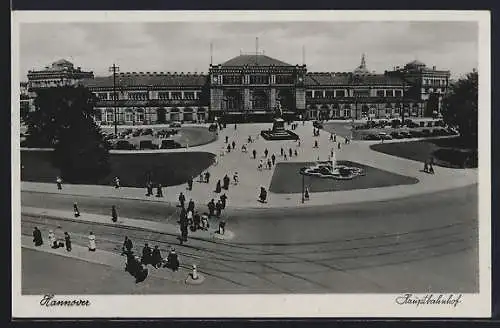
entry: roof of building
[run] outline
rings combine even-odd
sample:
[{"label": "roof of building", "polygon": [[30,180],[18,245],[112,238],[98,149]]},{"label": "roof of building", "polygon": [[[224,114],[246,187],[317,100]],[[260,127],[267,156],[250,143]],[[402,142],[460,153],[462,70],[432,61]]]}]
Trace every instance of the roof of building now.
[{"label": "roof of building", "polygon": [[[121,73],[116,76],[116,82],[118,86],[123,87],[148,86],[202,86],[206,83],[207,75],[200,74],[170,73],[152,73],[148,74],[134,73]],[[81,81],[87,87],[113,87],[113,75],[103,77],[96,77],[93,79],[85,79]]]},{"label": "roof of building", "polygon": [[414,60],[410,62],[406,65],[411,66],[427,66],[424,63],[418,60]]},{"label": "roof of building", "polygon": [[398,86],[403,85],[403,80],[397,76],[391,76],[383,74],[361,74],[359,75],[351,73],[309,73],[306,75],[305,82],[306,86],[324,86],[347,85],[357,84],[376,85],[394,85]]},{"label": "roof of building", "polygon": [[266,55],[260,54],[242,54],[235,57],[221,64],[223,66],[247,66],[245,65],[252,66],[272,66],[270,65],[279,66],[294,66]]}]

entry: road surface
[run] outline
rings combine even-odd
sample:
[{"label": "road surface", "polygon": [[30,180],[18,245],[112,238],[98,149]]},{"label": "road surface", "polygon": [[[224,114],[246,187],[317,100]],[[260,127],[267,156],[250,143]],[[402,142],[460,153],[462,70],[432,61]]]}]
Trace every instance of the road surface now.
[{"label": "road surface", "polygon": [[[158,281],[154,278],[148,279],[140,286],[136,286],[127,273],[122,270],[29,250],[23,250],[23,293],[38,294],[58,288],[62,291],[69,289],[68,293],[87,294],[171,293],[196,292],[240,293],[270,292],[275,293],[390,293],[413,292],[474,292],[478,291],[477,185],[443,192],[390,201],[295,209],[228,210],[226,214],[228,226],[236,235],[232,241],[192,240],[182,246],[178,245],[176,236],[154,232],[78,223],[26,216],[22,216],[22,233],[29,235],[35,225],[46,231],[59,225],[71,233],[74,244],[86,245],[87,232],[92,231],[98,236],[100,249],[118,253],[125,235],[130,236],[139,252],[145,242],[158,246],[165,252],[169,246],[175,246],[183,263],[197,262],[201,271],[207,274],[207,281],[197,289]],[[124,217],[173,222],[177,221],[177,209],[153,202],[43,194],[22,192],[22,206],[70,210],[74,201],[79,203],[80,211],[108,215],[114,203]]]}]

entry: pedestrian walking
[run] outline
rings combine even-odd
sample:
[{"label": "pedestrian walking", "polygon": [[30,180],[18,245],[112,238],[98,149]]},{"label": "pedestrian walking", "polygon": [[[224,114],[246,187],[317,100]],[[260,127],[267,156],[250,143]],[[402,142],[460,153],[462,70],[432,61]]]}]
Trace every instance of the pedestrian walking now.
[{"label": "pedestrian walking", "polygon": [[341,148],[341,143],[339,141],[338,146],[339,151]]},{"label": "pedestrian walking", "polygon": [[226,174],[223,179],[223,189],[228,190],[230,182],[230,179],[227,174]]},{"label": "pedestrian walking", "polygon": [[69,234],[67,233],[69,232],[64,232],[65,246],[67,251],[70,252],[71,252],[72,248],[71,239]]},{"label": "pedestrian walking", "polygon": [[163,186],[159,183],[158,182],[157,189],[156,197],[163,197],[162,187]]},{"label": "pedestrian walking", "polygon": [[237,130],[237,124],[235,123],[234,125],[234,129]]},{"label": "pedestrian walking", "polygon": [[434,174],[435,173],[433,167],[432,163],[429,163],[429,172],[430,174]]},{"label": "pedestrian walking", "polygon": [[143,248],[142,253],[141,263],[145,265],[151,264],[152,251],[147,242],[145,245]]},{"label": "pedestrian walking", "polygon": [[125,236],[125,239],[122,248],[122,255],[129,254],[131,253],[133,247],[133,243],[132,242],[128,237],[129,236]]},{"label": "pedestrian walking", "polygon": [[298,147],[302,146],[301,145],[301,141],[302,140],[298,139]]},{"label": "pedestrian walking", "polygon": [[273,153],[271,157],[273,167],[275,165],[276,157],[274,153]]},{"label": "pedestrian walking", "polygon": [[264,152],[265,158],[267,158],[269,152],[267,148],[266,148]]},{"label": "pedestrian walking", "polygon": [[239,181],[239,179],[238,172],[235,172],[233,176],[233,180],[235,185],[238,185]]},{"label": "pedestrian walking", "polygon": [[211,173],[207,172],[205,174],[205,183],[209,183],[210,179],[210,174]]},{"label": "pedestrian walking", "polygon": [[291,158],[293,156],[293,152],[291,148],[289,148],[289,157]]},{"label": "pedestrian walking", "polygon": [[285,162],[287,159],[287,154],[285,152],[284,157]]},{"label": "pedestrian walking", "polygon": [[424,172],[427,173],[429,172],[428,165],[428,163],[426,159],[424,162]]},{"label": "pedestrian walking", "polygon": [[215,191],[216,193],[220,193],[222,188],[221,187],[221,180],[218,180],[217,184],[216,185]]},{"label": "pedestrian walking", "polygon": [[297,149],[295,149],[294,152],[294,156],[297,157],[298,155]]},{"label": "pedestrian walking", "polygon": [[318,140],[315,140],[314,142],[314,146],[312,147],[317,148],[318,148]]},{"label": "pedestrian walking", "polygon": [[183,243],[188,241],[188,225],[187,220],[183,220],[182,222],[181,220],[181,224],[180,228],[181,232],[181,236],[180,241],[182,246]]},{"label": "pedestrian walking", "polygon": [[228,136],[225,136],[225,142],[227,145],[228,141]]},{"label": "pedestrian walking", "polygon": [[57,188],[58,190],[62,190],[62,178],[59,176],[57,176],[56,180]]},{"label": "pedestrian walking", "polygon": [[156,244],[152,252],[151,263],[156,269],[160,268],[161,264],[163,260],[159,247]]},{"label": "pedestrian walking", "polygon": [[247,138],[248,143],[253,143],[253,140],[251,136],[248,136],[248,140]]},{"label": "pedestrian walking", "polygon": [[117,211],[115,205],[112,205],[111,214],[112,218],[112,222],[115,222],[116,223],[118,219],[118,216]]},{"label": "pedestrian walking", "polygon": [[209,215],[210,217],[214,215],[215,208],[215,204],[214,199],[210,199],[212,200],[207,204],[207,206],[209,210]]},{"label": "pedestrian walking", "polygon": [[336,135],[334,135],[333,140],[333,142],[336,142]]},{"label": "pedestrian walking", "polygon": [[33,234],[33,241],[36,247],[43,245],[43,240],[41,232],[38,228],[39,227],[34,227]]},{"label": "pedestrian walking", "polygon": [[220,218],[222,209],[222,204],[220,200],[218,200],[215,206],[216,206],[216,217]]},{"label": "pedestrian walking", "polygon": [[171,270],[176,271],[177,271],[180,265],[178,258],[178,257],[174,248],[172,248],[167,257],[167,262],[166,266],[170,268]]},{"label": "pedestrian walking", "polygon": [[310,199],[309,188],[307,187],[305,187],[304,198],[305,200],[309,200]]},{"label": "pedestrian walking", "polygon": [[283,158],[284,152],[284,150],[281,146],[280,153]]},{"label": "pedestrian walking", "polygon": [[265,188],[261,186],[260,190],[259,199],[262,203],[265,203],[267,199],[267,192]]},{"label": "pedestrian walking", "polygon": [[227,149],[228,154],[231,150],[231,145],[228,144],[226,149]]},{"label": "pedestrian walking", "polygon": [[183,193],[181,191],[178,198],[180,205],[181,206],[179,207],[184,208],[185,197]]},{"label": "pedestrian walking", "polygon": [[88,237],[89,244],[88,247],[89,251],[94,252],[96,251],[96,238],[93,232],[90,232],[89,236]]},{"label": "pedestrian walking", "polygon": [[272,167],[272,163],[270,159],[268,159],[267,162],[267,166],[270,171]]},{"label": "pedestrian walking", "polygon": [[146,182],[146,187],[147,191],[146,196],[152,196],[153,194],[153,185],[151,181],[149,179],[147,183]]},{"label": "pedestrian walking", "polygon": [[48,236],[49,242],[50,247],[52,248],[56,248],[58,247],[55,235],[53,231],[54,230],[49,230]]},{"label": "pedestrian walking", "polygon": [[252,151],[253,157],[253,159],[256,159],[256,155],[257,153],[255,149]]},{"label": "pedestrian walking", "polygon": [[220,196],[221,203],[222,207],[222,209],[225,209],[226,205],[227,199],[228,198],[225,193],[224,194]]},{"label": "pedestrian walking", "polygon": [[187,210],[189,211],[193,211],[194,213],[195,208],[195,204],[193,200],[191,198],[188,203],[188,204]]},{"label": "pedestrian walking", "polygon": [[235,141],[233,139],[231,146],[232,144],[232,149],[234,150],[235,149],[235,145],[236,145]]},{"label": "pedestrian walking", "polygon": [[333,135],[331,132],[329,139],[331,141],[333,141]]},{"label": "pedestrian walking", "polygon": [[259,160],[258,170],[260,171],[264,168],[263,167],[264,164],[262,159]]},{"label": "pedestrian walking", "polygon": [[187,183],[188,183],[188,190],[191,191],[193,186],[193,179],[191,178],[190,177]]},{"label": "pedestrian walking", "polygon": [[119,189],[120,187],[120,180],[118,176],[117,175],[114,179],[114,185],[115,189]]},{"label": "pedestrian walking", "polygon": [[78,208],[78,206],[76,202],[74,202],[73,207],[75,219],[76,218],[80,216],[80,212]]}]

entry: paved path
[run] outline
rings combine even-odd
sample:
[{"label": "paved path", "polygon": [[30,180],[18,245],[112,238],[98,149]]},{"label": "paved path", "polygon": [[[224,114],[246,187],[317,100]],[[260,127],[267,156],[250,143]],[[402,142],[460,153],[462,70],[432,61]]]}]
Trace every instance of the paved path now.
[{"label": "paved path", "polygon": [[[177,236],[180,234],[180,229],[177,222],[157,222],[149,220],[133,219],[120,216],[117,222],[113,223],[110,216],[106,216],[102,215],[85,212],[82,212],[78,218],[75,218],[72,212],[61,210],[22,206],[22,214],[40,217],[56,218],[74,222],[89,223],[97,223],[112,226],[117,226],[138,229],[147,230]],[[228,229],[223,236],[217,233],[217,225],[215,219],[210,219],[211,227],[207,230],[199,230],[189,233],[189,238],[194,238],[207,240],[212,239],[229,240],[234,237],[234,233]],[[169,221],[173,221],[171,217]]]},{"label": "paved path", "polygon": [[[51,193],[62,193],[72,195],[98,195],[121,198],[146,200],[175,203],[180,192],[184,193],[187,199],[191,198],[198,203],[206,203],[211,198],[217,199],[219,195],[214,192],[216,182],[227,174],[231,178],[236,171],[239,176],[239,184],[230,186],[229,191],[224,191],[229,198],[228,206],[232,208],[275,208],[324,205],[386,200],[452,189],[478,183],[477,169],[455,169],[436,167],[436,175],[431,175],[421,172],[423,167],[422,163],[388,155],[371,150],[369,146],[378,141],[354,141],[347,145],[343,144],[340,150],[336,149],[336,160],[347,160],[364,164],[388,171],[417,178],[419,183],[411,185],[358,190],[312,193],[310,200],[301,205],[301,194],[280,194],[268,193],[268,201],[265,205],[257,201],[260,186],[269,187],[275,169],[258,171],[257,167],[265,149],[269,149],[269,156],[274,153],[277,157],[277,162],[286,161],[280,155],[281,146],[286,152],[291,148],[298,151],[298,157],[288,158],[289,162],[307,162],[327,159],[334,144],[329,141],[329,134],[324,131],[316,138],[312,136],[312,123],[307,121],[304,126],[300,122],[296,132],[302,140],[300,148],[295,141],[267,141],[257,135],[260,131],[271,127],[272,123],[252,124],[239,124],[236,130],[230,125],[219,133],[219,140],[206,145],[186,149],[182,151],[204,151],[216,154],[218,163],[208,169],[211,175],[210,184],[195,182],[193,190],[188,192],[186,184],[165,188],[163,199],[145,197],[145,188],[121,188],[117,190],[109,186],[79,185],[65,184],[62,191],[57,191],[55,184],[22,182],[21,187],[23,191],[29,191]],[[229,142],[236,141],[236,149],[228,153],[223,150],[226,146],[224,136],[229,136]],[[247,145],[248,153],[241,153],[242,141],[246,141],[249,135],[256,141]],[[251,153],[254,148],[258,152],[257,159],[253,159]],[[319,149],[313,149],[314,139],[319,141]],[[343,137],[337,137],[338,141],[344,142]],[[163,149],[149,152],[165,152]]]}]

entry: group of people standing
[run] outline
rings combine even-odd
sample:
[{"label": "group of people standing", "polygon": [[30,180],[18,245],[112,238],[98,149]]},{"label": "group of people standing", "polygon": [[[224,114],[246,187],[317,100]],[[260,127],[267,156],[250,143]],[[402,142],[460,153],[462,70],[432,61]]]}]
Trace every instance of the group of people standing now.
[{"label": "group of people standing", "polygon": [[[71,237],[68,232],[64,232],[64,236],[62,237],[55,234],[53,230],[49,230],[48,234],[49,246],[54,249],[65,247],[66,251],[71,252],[72,250],[72,244]],[[34,227],[32,235],[33,235],[33,241],[35,246],[38,247],[42,246],[44,243],[42,233],[38,227]],[[96,239],[94,233],[90,231],[88,238],[88,250],[92,252],[96,252]]]}]

